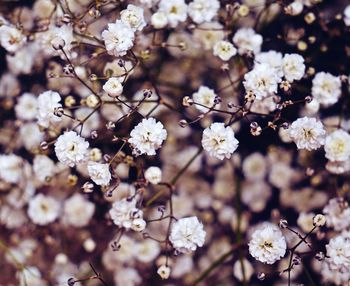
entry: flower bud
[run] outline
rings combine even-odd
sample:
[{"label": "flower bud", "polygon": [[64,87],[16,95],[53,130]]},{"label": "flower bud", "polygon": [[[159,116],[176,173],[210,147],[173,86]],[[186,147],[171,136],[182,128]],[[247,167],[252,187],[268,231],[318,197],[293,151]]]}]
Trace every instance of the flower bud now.
[{"label": "flower bud", "polygon": [[163,279],[168,279],[170,275],[171,270],[170,267],[169,267],[165,265],[161,265],[158,269],[157,272],[159,276]]}]

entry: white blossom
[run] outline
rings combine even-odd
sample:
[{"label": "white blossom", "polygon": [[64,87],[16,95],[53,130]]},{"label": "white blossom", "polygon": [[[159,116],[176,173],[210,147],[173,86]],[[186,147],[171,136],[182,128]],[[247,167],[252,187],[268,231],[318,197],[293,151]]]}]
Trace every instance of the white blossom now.
[{"label": "white blossom", "polygon": [[37,114],[38,124],[46,128],[49,127],[50,124],[55,123],[61,121],[62,118],[55,115],[54,112],[56,108],[61,108],[63,104],[59,103],[61,101],[61,97],[59,93],[50,90],[42,93],[38,96],[38,112]]},{"label": "white blossom", "polygon": [[348,5],[344,10],[344,21],[346,26],[350,26],[350,5]]},{"label": "white blossom", "polygon": [[164,279],[168,279],[170,275],[171,271],[170,267],[165,265],[161,265],[158,269],[157,272],[160,277],[164,280]]},{"label": "white blossom", "polygon": [[41,194],[38,194],[33,198],[29,201],[28,212],[29,217],[35,224],[40,225],[46,225],[56,220],[60,213],[60,208],[61,210],[60,204],[55,198]]},{"label": "white blossom", "polygon": [[167,136],[167,132],[164,128],[162,123],[157,121],[153,118],[145,118],[138,125],[134,127],[130,134],[130,138],[128,141],[140,154],[155,155],[156,153],[155,151],[160,148],[163,142]]},{"label": "white blossom", "polygon": [[242,169],[245,177],[249,180],[255,181],[262,180],[265,178],[267,171],[267,163],[265,158],[261,153],[255,152],[246,157],[242,165]]},{"label": "white blossom", "polygon": [[195,108],[204,113],[214,106],[216,96],[217,96],[214,90],[209,88],[209,87],[204,86],[200,86],[198,90],[192,95],[193,101],[199,104],[194,104]]},{"label": "white blossom", "polygon": [[0,179],[6,181],[4,182],[13,183],[18,183],[22,176],[23,165],[23,161],[22,158],[14,154],[5,155],[3,154],[1,155],[0,156]]},{"label": "white blossom", "polygon": [[220,59],[224,61],[228,61],[231,57],[235,56],[237,52],[237,50],[233,45],[232,43],[223,40],[216,43],[213,48],[213,54],[214,56],[218,56]]},{"label": "white blossom", "polygon": [[14,27],[11,27],[6,25],[2,25],[0,28],[0,42],[1,46],[7,50],[8,52],[13,53],[17,52],[26,42],[26,38],[22,33],[21,31]]},{"label": "white blossom", "polygon": [[159,184],[157,183],[161,182],[162,174],[162,172],[160,168],[155,166],[154,166],[147,168],[147,170],[145,172],[145,176],[146,180],[147,180],[152,184]]},{"label": "white blossom", "polygon": [[336,236],[330,239],[329,244],[326,245],[327,257],[326,259],[329,264],[330,262],[330,267],[331,269],[348,271],[348,270],[350,266],[350,239],[341,235]]},{"label": "white blossom", "polygon": [[318,72],[315,76],[312,82],[312,88],[311,92],[313,97],[322,105],[326,107],[335,104],[338,100],[341,94],[341,83],[340,78],[329,73],[323,72]]},{"label": "white blossom", "polygon": [[338,129],[327,136],[325,140],[325,157],[331,161],[345,161],[349,159],[350,157],[350,137],[349,133],[345,132],[344,130]]},{"label": "white blossom", "polygon": [[148,239],[145,239],[136,245],[135,250],[137,260],[144,263],[150,263],[156,259],[160,252],[160,247],[158,243],[156,241]]},{"label": "white blossom", "polygon": [[82,195],[77,193],[69,198],[64,202],[63,213],[63,220],[65,224],[70,225],[76,227],[82,227],[87,226],[95,211],[95,207],[94,203],[90,202]]},{"label": "white blossom", "polygon": [[281,259],[285,255],[287,246],[286,241],[282,233],[277,226],[270,224],[266,224],[259,228],[260,229],[255,230],[249,243],[249,253],[256,259],[263,263],[272,264]]},{"label": "white blossom", "polygon": [[220,7],[220,2],[217,0],[194,0],[188,4],[188,13],[189,15],[195,23],[200,24],[204,22],[210,22],[216,15]]},{"label": "white blossom", "polygon": [[238,53],[241,55],[245,54],[250,52],[254,54],[258,54],[260,52],[263,39],[261,35],[256,33],[252,28],[240,28],[235,34],[233,37],[233,42],[238,49]]},{"label": "white blossom", "polygon": [[270,50],[270,51],[258,53],[255,57],[255,64],[263,63],[268,64],[271,68],[275,70],[279,77],[281,77],[283,76],[283,72],[282,68],[283,58],[281,53],[273,50]]},{"label": "white blossom", "polygon": [[50,158],[45,155],[36,155],[34,158],[33,163],[33,167],[34,173],[36,177],[40,182],[44,183],[47,179],[52,177],[55,173],[55,164]]},{"label": "white blossom", "polygon": [[55,144],[55,152],[57,157],[59,161],[65,165],[72,167],[81,162],[85,161],[88,155],[88,151],[89,143],[83,138],[73,131],[68,131],[59,136]]},{"label": "white blossom", "polygon": [[278,83],[282,80],[278,75],[275,70],[271,69],[269,65],[264,63],[256,64],[253,69],[249,72],[245,74],[243,84],[247,92],[249,91],[253,92],[257,100],[260,100],[270,95],[277,93]]},{"label": "white blossom", "polygon": [[116,97],[121,95],[123,91],[123,84],[122,86],[123,79],[120,77],[110,77],[107,82],[103,85],[103,90],[109,95],[113,97]]},{"label": "white blossom", "polygon": [[297,54],[285,54],[283,58],[283,60],[282,64],[284,76],[288,82],[292,82],[296,80],[300,80],[304,76],[305,72],[304,58],[301,56]]},{"label": "white blossom", "polygon": [[213,123],[203,131],[202,141],[202,145],[205,150],[209,153],[209,155],[221,160],[225,158],[229,159],[234,151],[238,148],[239,143],[235,136],[234,132],[231,127],[225,127],[224,123]]},{"label": "white blossom", "polygon": [[174,28],[181,22],[184,22],[187,18],[187,12],[188,8],[184,0],[161,0],[159,4],[159,11],[157,12],[162,12],[166,15],[169,25]]},{"label": "white blossom", "polygon": [[141,31],[146,25],[146,23],[144,17],[144,9],[131,4],[129,4],[125,10],[121,11],[120,15],[121,17],[121,21],[125,24],[129,26],[133,31]]},{"label": "white blossom", "polygon": [[94,182],[98,185],[105,186],[109,185],[111,178],[111,174],[109,168],[109,164],[106,164],[94,162],[89,162],[88,165],[88,171],[89,175]]},{"label": "white blossom", "polygon": [[34,120],[37,114],[37,99],[33,94],[29,93],[23,93],[18,99],[15,109],[16,115],[18,119],[27,120]]},{"label": "white blossom", "polygon": [[333,227],[336,231],[340,231],[345,229],[350,226],[350,208],[347,203],[343,198],[332,198],[324,208],[323,211],[326,217],[326,223],[328,227]]},{"label": "white blossom", "polygon": [[298,149],[314,150],[319,148],[324,144],[325,140],[326,131],[325,131],[322,123],[314,118],[303,117],[298,119],[291,124],[288,131],[291,138],[296,144]]},{"label": "white blossom", "polygon": [[166,14],[163,12],[159,11],[159,12],[154,13],[151,18],[151,23],[153,27],[157,29],[161,29],[165,27],[168,23],[168,19]]},{"label": "white blossom", "polygon": [[191,216],[193,217],[188,217],[180,219],[173,223],[170,234],[169,239],[172,244],[174,248],[181,252],[185,253],[195,251],[197,247],[201,247],[204,245],[206,233],[201,222],[200,223],[196,216]]},{"label": "white blossom", "polygon": [[122,227],[126,229],[132,229],[136,231],[141,231],[145,228],[146,224],[143,218],[143,214],[142,210],[138,209],[136,206],[136,200],[134,199],[123,198],[122,200],[114,202],[111,209],[110,209],[109,213],[115,225]]},{"label": "white blossom", "polygon": [[117,57],[126,55],[127,51],[132,48],[134,39],[135,38],[134,31],[126,24],[119,20],[114,23],[108,24],[108,29],[102,32],[102,37],[104,41],[107,50],[109,54]]}]

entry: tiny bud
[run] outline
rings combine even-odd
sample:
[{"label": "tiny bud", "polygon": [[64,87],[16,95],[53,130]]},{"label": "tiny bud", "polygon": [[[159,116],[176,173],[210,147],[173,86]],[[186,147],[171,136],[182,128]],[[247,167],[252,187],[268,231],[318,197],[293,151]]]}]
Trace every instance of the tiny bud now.
[{"label": "tiny bud", "polygon": [[287,81],[282,81],[280,84],[280,88],[284,90],[286,92],[290,90],[291,86],[291,84]]},{"label": "tiny bud", "polygon": [[40,143],[40,146],[41,150],[47,150],[49,145],[48,144],[46,141],[44,141]]},{"label": "tiny bud", "polygon": [[64,48],[65,44],[65,42],[63,38],[61,37],[57,36],[51,40],[51,44],[53,48],[53,49],[58,50],[60,50]]},{"label": "tiny bud", "polygon": [[185,96],[183,99],[182,104],[183,106],[188,107],[192,105],[193,104],[193,100],[188,96]]},{"label": "tiny bud", "polygon": [[293,265],[300,265],[301,263],[301,258],[299,256],[295,255],[293,258],[292,263],[293,261]]},{"label": "tiny bud", "polygon": [[170,267],[169,267],[165,265],[162,265],[158,268],[157,273],[164,281],[164,279],[168,279],[170,275],[171,270]]},{"label": "tiny bud", "polygon": [[64,14],[62,18],[62,22],[66,23],[67,24],[71,22],[72,20],[71,16],[68,14]]},{"label": "tiny bud", "polygon": [[179,45],[180,49],[183,51],[187,49],[187,46],[185,42],[180,42]]},{"label": "tiny bud", "polygon": [[131,230],[137,231],[139,232],[144,230],[146,226],[146,222],[142,219],[140,218],[136,218],[138,219],[133,220],[131,228],[133,229]]},{"label": "tiny bud", "polygon": [[73,278],[69,278],[67,282],[68,285],[70,286],[74,286],[75,282],[75,279]]},{"label": "tiny bud", "polygon": [[188,124],[188,122],[184,119],[183,119],[178,122],[180,123],[178,123],[180,127],[185,128]]},{"label": "tiny bud", "polygon": [[53,112],[55,116],[60,117],[62,117],[64,113],[64,111],[62,107],[56,107],[58,108],[54,108],[54,112]]},{"label": "tiny bud", "polygon": [[259,272],[257,276],[258,280],[263,281],[266,277],[265,273],[261,272],[260,273]]},{"label": "tiny bud", "polygon": [[323,261],[325,257],[325,254],[322,252],[318,252],[315,256],[316,259],[320,261]]},{"label": "tiny bud", "polygon": [[152,91],[148,89],[145,89],[143,92],[143,96],[146,98],[150,98],[152,95]]},{"label": "tiny bud", "polygon": [[64,101],[66,107],[72,107],[76,102],[76,101],[73,96],[67,96]]},{"label": "tiny bud", "polygon": [[115,123],[111,121],[110,121],[106,124],[106,128],[109,130],[111,130],[115,128]]},{"label": "tiny bud", "polygon": [[306,14],[304,18],[305,22],[308,24],[312,24],[316,19],[316,17],[314,13],[310,12]]},{"label": "tiny bud", "polygon": [[285,122],[281,124],[281,127],[284,129],[288,129],[290,125],[288,122]]},{"label": "tiny bud", "polygon": [[89,193],[93,192],[94,185],[90,182],[86,182],[86,184],[85,182],[82,188],[84,193]]},{"label": "tiny bud", "polygon": [[218,96],[217,95],[214,99],[214,103],[217,104],[218,104],[222,102],[222,99]]},{"label": "tiny bud", "polygon": [[92,94],[86,98],[86,105],[91,108],[95,108],[98,104],[99,103],[99,99],[96,95]]},{"label": "tiny bud", "polygon": [[89,79],[90,81],[94,81],[98,80],[98,78],[96,74],[90,74]]},{"label": "tiny bud", "polygon": [[252,102],[254,101],[256,97],[252,91],[248,91],[246,95],[245,94],[245,98],[246,102]]},{"label": "tiny bud", "polygon": [[118,64],[120,67],[124,67],[125,66],[125,62],[121,59],[118,60]]},{"label": "tiny bud", "polygon": [[66,64],[63,68],[64,73],[68,75],[69,74],[70,74],[74,72],[74,69],[73,65],[70,64]]},{"label": "tiny bud", "polygon": [[95,139],[98,138],[98,132],[95,130],[93,130],[90,134],[91,139]]},{"label": "tiny bud", "polygon": [[313,97],[311,96],[306,96],[305,99],[306,104],[307,103],[311,103],[313,99]]},{"label": "tiny bud", "polygon": [[314,175],[315,171],[315,170],[309,167],[310,168],[307,168],[305,173],[306,173],[307,176],[311,176]]},{"label": "tiny bud", "polygon": [[313,219],[313,225],[319,227],[324,226],[326,222],[326,217],[322,214],[317,214]]},{"label": "tiny bud", "polygon": [[105,154],[103,157],[103,158],[105,162],[109,162],[111,160],[111,156],[109,154]]},{"label": "tiny bud", "polygon": [[282,229],[283,229],[287,228],[288,224],[288,221],[284,219],[281,219],[279,223],[279,227]]}]

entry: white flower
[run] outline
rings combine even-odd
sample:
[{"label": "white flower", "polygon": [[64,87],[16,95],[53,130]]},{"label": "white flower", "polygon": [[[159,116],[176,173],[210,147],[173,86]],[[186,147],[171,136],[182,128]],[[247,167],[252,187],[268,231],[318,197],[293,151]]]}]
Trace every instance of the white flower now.
[{"label": "white flower", "polygon": [[87,226],[94,213],[95,209],[95,205],[87,200],[83,195],[79,194],[75,194],[64,202],[64,214],[63,219],[65,224],[74,226],[75,227],[82,227]]},{"label": "white flower", "polygon": [[165,27],[168,23],[168,19],[165,13],[160,11],[153,14],[151,18],[151,23],[153,27],[157,29],[161,29]]},{"label": "white flower", "polygon": [[33,222],[34,223],[38,225],[46,225],[55,221],[58,216],[60,212],[60,205],[58,201],[52,197],[41,194],[38,194],[33,198],[29,201],[28,214],[29,217]]},{"label": "white flower", "polygon": [[18,278],[19,282],[19,286],[47,286],[47,282],[42,278],[42,274],[40,272],[38,268],[31,266],[27,266],[21,270],[17,270],[16,277]]},{"label": "white flower", "polygon": [[281,77],[283,76],[282,65],[282,54],[273,50],[271,50],[269,51],[260,53],[255,56],[255,64],[263,63],[268,64],[271,68],[275,70],[279,77]]},{"label": "white flower", "polygon": [[23,93],[23,95],[19,97],[16,105],[15,108],[16,115],[18,119],[26,120],[30,120],[35,119],[35,118],[37,114],[37,99],[33,94],[29,93]]},{"label": "white flower", "polygon": [[53,176],[55,172],[55,165],[53,161],[48,157],[45,155],[36,155],[33,161],[33,167],[34,173],[36,177],[39,181],[43,183],[44,182],[49,178]]},{"label": "white flower", "polygon": [[346,26],[350,26],[350,5],[349,5],[345,8],[344,13],[344,21]]},{"label": "white flower", "polygon": [[133,31],[141,31],[146,25],[146,23],[144,17],[144,9],[131,4],[129,4],[125,10],[121,11],[120,16],[121,14],[121,21],[125,24],[129,26]]},{"label": "white flower", "polygon": [[163,265],[162,265],[158,268],[157,273],[163,280],[165,279],[168,279],[170,275],[171,270],[169,266]]},{"label": "white flower", "polygon": [[213,48],[213,54],[214,56],[218,56],[221,60],[226,61],[228,61],[232,56],[236,55],[237,51],[237,50],[230,42],[226,41],[220,41],[216,43]]},{"label": "white flower", "polygon": [[195,23],[200,24],[204,22],[210,22],[216,15],[220,7],[220,2],[217,0],[194,0],[188,4],[188,13],[189,15]]},{"label": "white flower", "polygon": [[19,132],[20,138],[23,143],[24,146],[28,151],[32,151],[34,148],[39,147],[40,144],[44,138],[44,134],[40,129],[37,123],[32,122],[28,122],[20,126]]},{"label": "white flower", "polygon": [[350,137],[349,133],[348,133],[343,130],[340,129],[333,132],[326,137],[325,142],[325,146],[324,146],[326,154],[325,153],[326,158],[330,160],[331,161],[345,161],[349,159],[350,157]]},{"label": "white flower", "polygon": [[224,123],[213,123],[203,131],[202,141],[202,145],[205,150],[209,153],[209,155],[221,160],[225,158],[229,159],[234,151],[238,148],[239,143],[235,136],[234,132],[231,127],[225,127]]},{"label": "white flower", "polygon": [[285,255],[287,246],[286,241],[282,233],[279,228],[273,225],[267,224],[256,230],[255,230],[249,243],[249,251],[252,256],[256,259],[263,263],[272,264],[281,259]]},{"label": "white flower", "polygon": [[193,33],[193,38],[199,43],[200,43],[204,50],[212,50],[215,44],[220,41],[224,39],[225,35],[224,30],[224,28],[220,23],[216,22],[209,22],[201,24],[201,29],[195,29]]},{"label": "white flower", "polygon": [[293,2],[287,6],[288,12],[291,14],[289,15],[295,16],[301,14],[303,10],[304,6],[303,2],[299,0],[297,0]]},{"label": "white flower", "polygon": [[59,108],[62,107],[62,103],[58,103],[61,101],[61,96],[56,92],[50,90],[40,94],[38,97],[38,110],[37,117],[39,126],[40,125],[47,128],[52,123],[58,122],[61,121],[61,117],[54,115],[55,108]]},{"label": "white flower", "polygon": [[157,12],[162,12],[166,15],[169,25],[173,28],[174,28],[180,23],[178,22],[183,22],[186,20],[187,16],[187,10],[188,8],[184,0],[161,0],[159,4],[159,11]]},{"label": "white flower", "polygon": [[340,231],[345,229],[350,226],[350,209],[346,201],[345,202],[343,198],[332,198],[324,208],[323,211],[326,217],[326,223],[328,227],[333,227],[336,231]]},{"label": "white flower", "polygon": [[112,77],[108,79],[108,80],[103,86],[103,90],[109,95],[113,97],[116,97],[121,95],[123,91],[123,84],[122,86],[123,79],[119,77]]},{"label": "white flower", "polygon": [[341,83],[340,78],[329,73],[319,72],[315,76],[312,82],[312,90],[311,92],[313,97],[322,105],[326,107],[335,104],[338,100],[341,94]]},{"label": "white flower", "polygon": [[156,153],[155,151],[160,148],[163,142],[167,136],[167,132],[164,128],[162,123],[157,121],[153,118],[145,118],[138,125],[134,127],[130,134],[130,138],[128,142],[141,153],[139,154],[155,155]]},{"label": "white flower", "polygon": [[330,239],[329,244],[326,245],[327,256],[326,261],[330,263],[330,268],[335,270],[337,269],[341,270],[342,269],[346,271],[349,270],[350,264],[350,242],[349,238],[344,237],[341,235],[336,236]]},{"label": "white flower", "polygon": [[157,183],[161,182],[162,174],[162,172],[160,168],[159,167],[151,166],[153,167],[149,167],[145,172],[145,176],[146,180],[153,184],[159,184]]},{"label": "white flower", "polygon": [[136,206],[136,199],[131,199],[124,198],[124,199],[114,202],[111,209],[109,213],[115,225],[120,226],[118,227],[123,227],[128,230],[130,228],[136,231],[141,231],[145,228],[146,224],[143,218],[143,214],[142,210],[138,209]]},{"label": "white flower", "polygon": [[118,56],[124,56],[128,50],[132,48],[134,39],[135,38],[134,31],[126,24],[119,20],[114,23],[108,24],[108,29],[102,32],[102,37],[104,41],[107,50],[110,55]]},{"label": "white flower", "polygon": [[265,178],[267,171],[267,163],[265,157],[260,153],[256,152],[254,153],[253,153],[247,157],[245,159],[243,162],[242,169],[245,177],[249,180],[253,181],[262,180]]},{"label": "white flower", "polygon": [[10,155],[0,155],[0,179],[1,179],[6,182],[11,183],[18,183],[22,176],[23,166],[23,162],[22,158],[18,156],[13,154],[8,154]]},{"label": "white flower", "polygon": [[199,103],[194,105],[199,111],[203,112],[203,113],[208,111],[208,109],[213,107],[214,105],[216,96],[217,96],[214,90],[209,88],[205,86],[200,86],[197,92],[193,93],[192,97],[195,103]]},{"label": "white flower", "polygon": [[257,100],[260,100],[276,93],[278,88],[278,84],[281,80],[275,70],[271,68],[268,64],[263,63],[259,64],[256,64],[253,69],[249,72],[245,74],[243,84],[247,92],[252,91],[256,97]]},{"label": "white flower", "polygon": [[233,42],[238,48],[238,53],[241,55],[251,52],[255,54],[259,53],[260,52],[263,39],[261,35],[256,33],[255,32],[252,28],[240,28],[235,34],[233,37]]},{"label": "white flower", "polygon": [[105,186],[109,185],[111,178],[111,174],[109,168],[109,164],[106,164],[94,162],[89,162],[88,165],[88,171],[89,175],[94,182],[98,185]]},{"label": "white flower", "polygon": [[137,260],[142,262],[145,263],[149,263],[153,261],[159,254],[160,253],[160,249],[159,245],[156,241],[148,239],[146,239],[137,244],[135,252],[136,252],[136,256]]},{"label": "white flower", "polygon": [[191,216],[193,217],[188,217],[180,219],[172,224],[170,236],[169,239],[172,244],[174,248],[183,253],[187,253],[191,251],[196,251],[197,247],[201,247],[204,245],[206,233],[203,228],[203,226],[196,216]]},{"label": "white flower", "polygon": [[14,27],[11,27],[4,25],[0,27],[0,40],[1,46],[11,53],[14,53],[20,49],[24,45],[26,41],[26,37],[21,33],[21,31]]},{"label": "white flower", "polygon": [[298,149],[314,150],[317,149],[324,144],[325,140],[326,131],[325,131],[322,123],[314,118],[303,117],[298,119],[292,123],[288,130],[291,138],[296,144]]},{"label": "white flower", "polygon": [[72,167],[76,164],[83,162],[87,158],[88,152],[89,143],[83,138],[73,131],[68,131],[58,137],[55,146],[55,152],[57,157],[59,161],[65,165]]},{"label": "white flower", "polygon": [[283,64],[282,62],[284,76],[288,82],[292,82],[295,80],[300,80],[304,76],[305,72],[304,58],[301,56],[297,54],[285,54],[283,58]]}]

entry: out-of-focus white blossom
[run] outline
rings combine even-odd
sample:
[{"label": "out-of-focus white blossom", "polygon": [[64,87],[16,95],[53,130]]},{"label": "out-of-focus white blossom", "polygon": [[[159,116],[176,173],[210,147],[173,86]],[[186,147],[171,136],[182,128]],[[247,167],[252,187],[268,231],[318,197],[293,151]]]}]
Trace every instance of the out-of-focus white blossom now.
[{"label": "out-of-focus white blossom", "polygon": [[55,168],[56,168],[55,164],[50,158],[45,155],[36,155],[33,161],[33,167],[34,173],[36,177],[39,181],[43,183],[48,179],[52,177],[55,173]]},{"label": "out-of-focus white blossom", "polygon": [[59,93],[50,90],[42,93],[38,96],[38,109],[37,114],[38,124],[46,128],[49,127],[50,124],[55,123],[61,121],[61,117],[55,115],[54,112],[56,108],[61,108],[63,104],[59,103],[61,101],[61,97]]},{"label": "out-of-focus white blossom", "polygon": [[349,159],[350,157],[350,134],[341,129],[338,129],[327,136],[325,140],[325,146],[324,146],[326,154],[325,153],[326,158],[330,160],[331,161],[345,161]]},{"label": "out-of-focus white blossom", "polygon": [[107,82],[103,85],[103,90],[109,95],[113,97],[116,97],[121,95],[123,91],[123,87],[122,82],[123,82],[122,78],[114,77],[110,77]]},{"label": "out-of-focus white blossom", "polygon": [[327,107],[336,103],[341,95],[341,83],[340,78],[331,74],[327,72],[318,72],[315,76],[312,82],[312,88],[311,93],[314,98],[323,106]]},{"label": "out-of-focus white blossom", "polygon": [[7,155],[1,154],[0,157],[0,179],[6,181],[4,182],[13,183],[18,183],[22,176],[23,165],[23,161],[22,158],[14,154],[11,154]]},{"label": "out-of-focus white blossom", "polygon": [[216,96],[217,96],[214,90],[209,88],[205,86],[200,86],[197,92],[193,93],[192,97],[194,102],[199,104],[194,104],[195,107],[200,111],[204,113],[214,106]]},{"label": "out-of-focus white blossom", "polygon": [[243,27],[245,28],[240,28],[235,34],[233,37],[233,42],[238,49],[238,53],[241,55],[245,54],[250,52],[254,54],[258,54],[260,52],[262,43],[263,41],[263,37],[259,34],[258,34],[251,28],[247,28]]},{"label": "out-of-focus white blossom", "polygon": [[350,263],[350,242],[349,238],[347,238],[341,235],[339,235],[335,237],[330,239],[329,244],[326,245],[327,255],[327,260],[330,264],[330,268],[336,270],[344,270],[341,272],[348,271],[349,271]]},{"label": "out-of-focus white blossom", "polygon": [[346,26],[350,26],[350,5],[348,5],[344,10],[344,21]]},{"label": "out-of-focus white blossom", "polygon": [[46,225],[56,220],[60,213],[61,207],[59,202],[55,198],[41,194],[39,194],[30,200],[28,208],[28,215],[32,222],[38,225]]},{"label": "out-of-focus white blossom", "polygon": [[326,217],[326,223],[328,227],[333,227],[336,231],[340,231],[345,229],[350,226],[350,207],[349,207],[347,202],[342,198],[332,198],[324,208],[323,211]]},{"label": "out-of-focus white blossom", "polygon": [[200,24],[204,22],[209,22],[216,16],[218,11],[220,7],[220,2],[217,0],[194,0],[189,3],[188,8],[188,13],[189,15],[195,23]]},{"label": "out-of-focus white blossom", "polygon": [[174,28],[181,22],[184,22],[187,18],[187,12],[188,8],[184,0],[161,0],[159,4],[159,11],[157,12],[161,12],[165,14],[167,18],[169,25]]},{"label": "out-of-focus white blossom", "polygon": [[83,195],[77,193],[72,196],[64,202],[63,211],[63,220],[65,224],[70,225],[76,227],[82,227],[87,226],[94,213],[95,209],[95,204],[85,199]]},{"label": "out-of-focus white blossom", "polygon": [[0,28],[0,42],[1,46],[7,50],[8,52],[13,53],[17,52],[26,42],[26,38],[21,31],[14,27],[11,27],[6,25],[2,25]]},{"label": "out-of-focus white blossom", "polygon": [[133,31],[141,31],[146,25],[146,23],[144,17],[144,9],[131,4],[129,4],[126,9],[120,12],[121,21],[125,24],[129,26]]},{"label": "out-of-focus white blossom", "polygon": [[168,19],[166,14],[163,12],[159,11],[159,12],[154,13],[151,18],[151,23],[153,27],[157,29],[161,29],[165,27],[168,23]]}]

